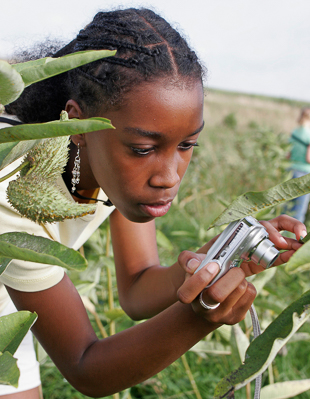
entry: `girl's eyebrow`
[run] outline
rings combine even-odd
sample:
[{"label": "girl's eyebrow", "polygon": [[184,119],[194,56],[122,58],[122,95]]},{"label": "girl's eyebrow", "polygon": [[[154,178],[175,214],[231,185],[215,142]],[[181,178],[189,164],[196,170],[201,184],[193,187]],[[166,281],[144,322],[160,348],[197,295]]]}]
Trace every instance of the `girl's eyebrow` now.
[{"label": "girl's eyebrow", "polygon": [[[139,136],[153,138],[159,138],[163,136],[163,134],[158,132],[144,130],[139,128],[127,127],[125,127],[124,130],[126,130],[128,132]],[[203,130],[204,126],[204,120],[202,124],[202,125],[195,131],[187,136],[191,137],[199,133]]]}]

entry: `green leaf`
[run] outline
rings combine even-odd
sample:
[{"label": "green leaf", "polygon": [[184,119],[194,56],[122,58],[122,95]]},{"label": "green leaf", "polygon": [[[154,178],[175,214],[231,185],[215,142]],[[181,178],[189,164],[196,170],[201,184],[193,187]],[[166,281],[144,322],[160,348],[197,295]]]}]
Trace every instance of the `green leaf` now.
[{"label": "green leaf", "polygon": [[0,275],[3,274],[7,267],[10,263],[13,260],[9,258],[7,258],[0,256]]},{"label": "green leaf", "polygon": [[171,242],[161,231],[157,229],[156,232],[156,236],[157,244],[161,247],[168,250],[173,250],[173,246]]},{"label": "green leaf", "polygon": [[28,261],[54,265],[57,265],[68,269],[85,270],[87,266],[87,261],[79,252],[69,248],[59,243],[46,238],[32,235],[20,232],[14,232],[12,233],[7,233],[0,235],[0,256],[5,258],[25,260]]},{"label": "green leaf", "polygon": [[30,141],[22,142],[4,143],[0,144],[0,170],[1,170],[19,158],[24,155],[31,149],[41,141],[42,140],[28,140]]},{"label": "green leaf", "polygon": [[42,139],[46,138],[73,135],[106,129],[114,129],[109,120],[104,118],[96,117],[82,120],[75,119],[54,121],[40,124],[24,124],[0,129],[0,143],[3,143],[19,141],[35,139]]},{"label": "green leaf", "polygon": [[125,315],[125,313],[123,309],[119,308],[113,308],[115,309],[110,309],[105,311],[104,313],[107,318],[111,321],[115,320],[116,319]]},{"label": "green leaf", "polygon": [[238,324],[232,326],[231,343],[232,354],[235,364],[238,365],[244,361],[247,348],[248,348],[250,343],[248,338],[239,325],[240,324]]},{"label": "green leaf", "polygon": [[303,238],[299,240],[303,243],[305,243],[310,240],[310,233],[309,233]]},{"label": "green leaf", "polygon": [[262,334],[252,341],[246,353],[245,362],[237,369],[221,380],[217,385],[215,389],[215,398],[223,398],[233,389],[239,389],[244,386],[266,370],[275,357],[278,352],[287,342],[290,338],[305,322],[309,318],[310,314],[309,303],[310,305],[310,291],[307,292],[285,309],[266,329]]},{"label": "green leaf", "polygon": [[229,343],[231,339],[232,330],[232,326],[224,324],[215,331],[220,335],[222,339]]},{"label": "green leaf", "polygon": [[31,327],[37,319],[37,314],[26,311],[19,311],[21,312],[16,312],[9,315],[0,317],[0,351],[4,353],[7,351],[13,355],[16,351],[21,342]]},{"label": "green leaf", "polygon": [[214,341],[206,341],[202,340],[193,346],[190,350],[191,351],[198,353],[206,353],[216,355],[230,355],[231,353],[230,347],[227,345],[223,345],[222,343]]},{"label": "green leaf", "polygon": [[310,379],[305,379],[303,380],[299,380],[289,381],[278,383],[268,385],[263,387],[261,391],[260,399],[281,399],[294,398],[298,395],[310,389]]},{"label": "green leaf", "polygon": [[305,266],[309,267],[310,245],[310,241],[308,241],[299,248],[292,256],[287,263],[285,267],[286,272],[291,273],[297,272],[301,266],[305,271]]},{"label": "green leaf", "polygon": [[57,75],[88,63],[107,57],[115,55],[116,51],[104,50],[92,50],[88,51],[82,51],[57,58],[46,57],[41,59],[12,65],[15,71],[19,72],[26,87],[32,84]]},{"label": "green leaf", "polygon": [[274,276],[277,270],[275,267],[271,267],[262,273],[257,274],[250,277],[248,279],[254,286],[256,290],[258,296],[259,293],[260,294],[264,287],[266,283],[268,283]]},{"label": "green leaf", "polygon": [[292,179],[283,183],[277,185],[267,190],[259,192],[248,192],[238,197],[213,221],[209,227],[209,229],[213,227],[223,225],[250,215],[254,215],[259,211],[270,208],[310,192],[310,174],[308,174],[299,178]]},{"label": "green leaf", "polygon": [[300,341],[310,341],[310,334],[305,332],[301,332],[299,333],[297,332],[291,337],[288,343],[292,343]]},{"label": "green leaf", "polygon": [[17,388],[18,386],[18,382],[20,374],[20,372],[17,366],[17,359],[13,358],[13,357],[9,352],[2,353],[0,353],[0,384],[13,386]]},{"label": "green leaf", "polygon": [[24,83],[22,78],[18,72],[8,63],[6,61],[0,60],[0,103],[4,105],[8,104],[16,100],[24,90]]}]

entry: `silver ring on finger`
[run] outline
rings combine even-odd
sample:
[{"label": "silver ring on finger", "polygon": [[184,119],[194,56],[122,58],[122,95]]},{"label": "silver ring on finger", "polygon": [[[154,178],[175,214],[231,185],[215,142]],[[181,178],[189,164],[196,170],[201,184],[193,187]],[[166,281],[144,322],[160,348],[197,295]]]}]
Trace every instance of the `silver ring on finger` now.
[{"label": "silver ring on finger", "polygon": [[202,291],[199,296],[199,303],[200,303],[202,307],[208,310],[213,310],[219,307],[220,305],[220,303],[218,303],[214,305],[210,305],[204,302],[202,297],[203,295],[203,291]]}]

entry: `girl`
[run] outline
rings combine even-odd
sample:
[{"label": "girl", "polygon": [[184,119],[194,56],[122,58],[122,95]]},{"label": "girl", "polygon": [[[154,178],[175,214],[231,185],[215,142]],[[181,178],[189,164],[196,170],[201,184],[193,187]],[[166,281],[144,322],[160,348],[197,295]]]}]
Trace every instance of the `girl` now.
[{"label": "girl", "polygon": [[[7,107],[7,112],[16,114],[23,123],[43,122],[57,119],[64,108],[71,118],[87,118],[93,116],[102,116],[110,119],[115,128],[71,137],[70,156],[67,166],[59,185],[73,201],[83,202],[83,197],[105,200],[111,208],[98,203],[95,215],[54,224],[39,225],[19,216],[6,202],[3,195],[1,232],[20,230],[51,238],[77,249],[85,242],[93,231],[109,216],[114,252],[120,303],[130,317],[136,320],[150,318],[147,321],[103,340],[98,340],[91,326],[80,298],[74,286],[61,268],[14,260],[0,279],[18,310],[25,309],[37,312],[39,318],[31,329],[66,379],[78,390],[88,396],[99,397],[109,395],[141,382],[165,368],[205,336],[223,324],[233,324],[243,320],[255,297],[255,288],[244,278],[263,269],[251,263],[232,270],[204,293],[203,302],[212,305],[221,303],[217,309],[205,310],[196,299],[199,294],[218,272],[218,264],[210,263],[198,273],[193,275],[214,239],[195,253],[187,251],[181,253],[176,263],[170,267],[161,267],[157,251],[154,219],[167,213],[181,183],[203,125],[203,101],[202,68],[195,53],[190,50],[186,41],[163,19],[148,9],[128,9],[109,12],[100,12],[77,36],[73,41],[56,53],[55,57],[82,50],[93,49],[117,49],[116,55],[74,70],[30,87],[15,104]],[[296,240],[281,237],[278,231],[287,230],[294,232],[298,238],[305,235],[305,225],[291,218],[283,215],[264,224],[278,249],[285,249],[276,264],[285,263],[300,245]],[[22,398],[39,398],[38,380],[32,387],[20,387]],[[80,161],[80,181],[72,183],[76,191],[71,192],[72,171],[76,156]],[[9,398],[19,398],[16,393]]]}]

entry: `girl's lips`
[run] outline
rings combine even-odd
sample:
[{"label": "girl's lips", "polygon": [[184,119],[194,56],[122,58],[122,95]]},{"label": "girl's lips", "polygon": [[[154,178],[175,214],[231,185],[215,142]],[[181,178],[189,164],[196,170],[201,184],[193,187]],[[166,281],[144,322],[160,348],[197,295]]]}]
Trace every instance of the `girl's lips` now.
[{"label": "girl's lips", "polygon": [[155,204],[153,205],[141,204],[141,206],[145,213],[152,217],[160,217],[166,214],[169,210],[172,202],[170,200],[168,203],[162,204]]}]

